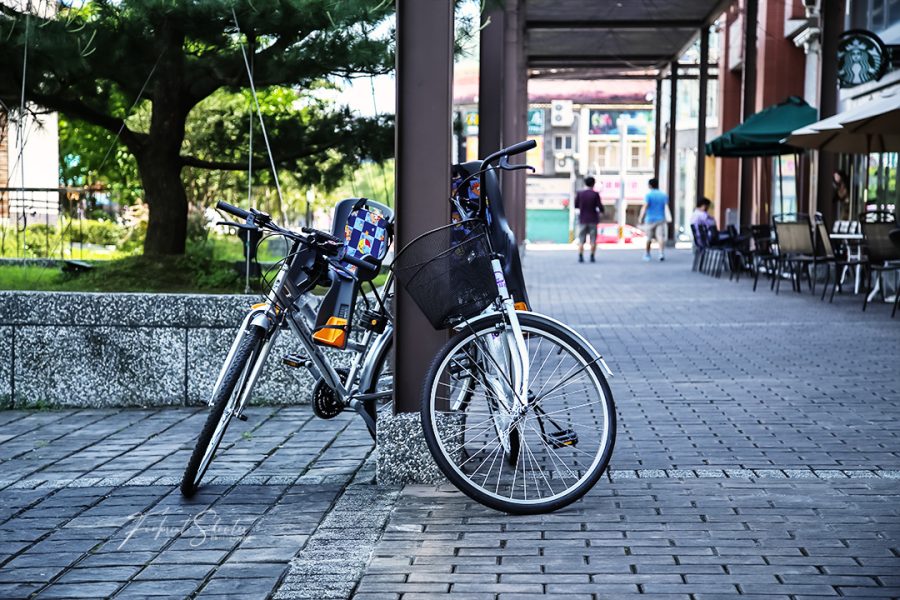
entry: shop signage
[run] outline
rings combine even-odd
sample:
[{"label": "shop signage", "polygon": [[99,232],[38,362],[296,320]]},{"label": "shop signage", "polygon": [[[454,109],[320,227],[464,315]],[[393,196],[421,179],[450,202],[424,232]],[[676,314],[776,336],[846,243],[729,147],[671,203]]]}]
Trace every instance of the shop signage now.
[{"label": "shop signage", "polygon": [[535,109],[528,109],[528,115],[527,126],[529,135],[536,135],[544,133],[544,109],[537,108]]},{"label": "shop signage", "polygon": [[890,62],[889,49],[877,35],[869,31],[863,30],[850,30],[843,33],[839,38],[837,56],[839,85],[843,88],[849,88],[873,81],[878,81],[885,73]]},{"label": "shop signage", "polygon": [[590,109],[589,114],[589,135],[619,135],[619,119],[624,117],[628,135],[647,135],[651,121],[651,110],[616,110]]},{"label": "shop signage", "polygon": [[479,115],[477,111],[467,111],[465,114],[465,136],[473,136],[478,135],[479,119]]}]

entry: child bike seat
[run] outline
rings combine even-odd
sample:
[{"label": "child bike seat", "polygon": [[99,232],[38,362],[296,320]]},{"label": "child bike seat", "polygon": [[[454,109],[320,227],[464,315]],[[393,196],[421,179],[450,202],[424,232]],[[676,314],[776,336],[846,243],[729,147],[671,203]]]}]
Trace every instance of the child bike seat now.
[{"label": "child bike seat", "polygon": [[348,255],[371,263],[378,268],[370,271],[361,271],[355,266],[342,262],[343,267],[355,277],[334,269],[329,270],[330,287],[318,311],[313,337],[317,343],[341,349],[346,347],[360,283],[374,279],[378,274],[393,237],[393,211],[388,207],[366,198],[341,200],[336,206],[332,225],[332,235],[344,239]]}]

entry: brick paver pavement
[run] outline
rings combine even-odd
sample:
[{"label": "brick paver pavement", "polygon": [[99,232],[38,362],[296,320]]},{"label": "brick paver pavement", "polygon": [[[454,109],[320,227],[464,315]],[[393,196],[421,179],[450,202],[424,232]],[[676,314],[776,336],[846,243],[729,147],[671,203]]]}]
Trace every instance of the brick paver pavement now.
[{"label": "brick paver pavement", "polygon": [[586,335],[606,356],[615,374],[611,382],[620,415],[612,472],[583,501],[553,515],[514,518],[484,509],[450,487],[408,486],[401,490],[371,485],[372,445],[361,423],[343,415],[331,423],[312,419],[307,408],[256,408],[248,423],[232,427],[209,484],[189,503],[174,488],[205,414],[197,409],[84,411],[0,412],[0,597],[239,597],[400,599],[443,597],[524,600],[531,597],[616,598],[642,594],[649,597],[702,599],[743,594],[759,598],[900,597],[900,319],[889,320],[889,306],[877,304],[862,314],[860,297],[837,297],[833,305],[785,289],[777,298],[763,285],[755,295],[746,280],[735,283],[690,273],[687,252],[673,252],[665,263],[641,263],[638,252],[601,251],[598,264],[575,264],[573,252],[531,251],[525,263],[534,308],[563,319]]}]

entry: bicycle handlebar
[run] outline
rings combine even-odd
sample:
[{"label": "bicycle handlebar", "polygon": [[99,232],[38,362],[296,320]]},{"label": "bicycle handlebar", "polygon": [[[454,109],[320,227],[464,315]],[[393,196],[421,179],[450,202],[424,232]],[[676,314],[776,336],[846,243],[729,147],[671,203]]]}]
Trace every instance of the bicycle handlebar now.
[{"label": "bicycle handlebar", "polygon": [[217,209],[224,211],[244,220],[248,219],[251,215],[250,212],[240,208],[232,205],[223,201],[218,201],[216,205]]}]

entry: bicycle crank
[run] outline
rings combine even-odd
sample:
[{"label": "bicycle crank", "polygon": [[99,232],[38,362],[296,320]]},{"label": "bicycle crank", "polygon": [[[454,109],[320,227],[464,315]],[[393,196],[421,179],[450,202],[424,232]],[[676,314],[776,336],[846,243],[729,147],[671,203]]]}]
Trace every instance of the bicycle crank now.
[{"label": "bicycle crank", "polygon": [[[336,417],[344,410],[345,406],[332,389],[325,383],[324,379],[319,379],[315,384],[312,395],[312,405],[314,413],[317,417],[324,419],[331,419]],[[345,383],[350,370],[344,368],[338,368],[336,371],[340,377],[342,383]]]}]

